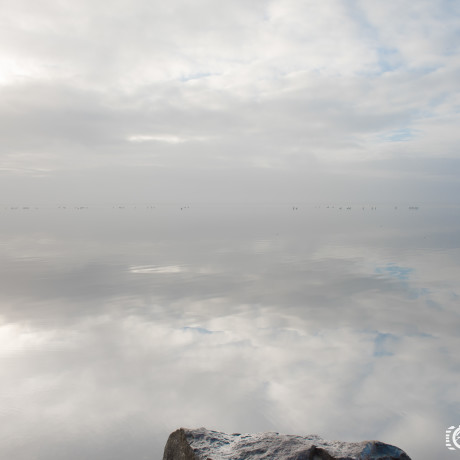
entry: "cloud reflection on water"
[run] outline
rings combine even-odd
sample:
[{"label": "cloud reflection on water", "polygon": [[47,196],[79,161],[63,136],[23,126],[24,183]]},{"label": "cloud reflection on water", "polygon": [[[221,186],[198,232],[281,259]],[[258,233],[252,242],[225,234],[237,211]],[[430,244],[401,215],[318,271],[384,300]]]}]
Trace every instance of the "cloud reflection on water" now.
[{"label": "cloud reflection on water", "polygon": [[445,427],[457,422],[459,410],[458,309],[460,253],[457,239],[445,237],[459,231],[459,223],[446,227],[427,210],[423,218],[382,211],[371,220],[361,214],[339,216],[323,209],[289,213],[282,209],[220,210],[205,208],[185,216],[166,210],[157,214],[117,215],[106,210],[84,216],[48,214],[39,221],[8,220],[3,233],[2,257],[0,342],[3,437],[0,447],[3,456],[20,460],[32,458],[159,458],[168,432],[179,426],[204,426],[234,432],[270,430],[302,434],[315,432],[330,438],[355,440],[373,437],[402,446],[414,458],[447,458],[442,445]]}]

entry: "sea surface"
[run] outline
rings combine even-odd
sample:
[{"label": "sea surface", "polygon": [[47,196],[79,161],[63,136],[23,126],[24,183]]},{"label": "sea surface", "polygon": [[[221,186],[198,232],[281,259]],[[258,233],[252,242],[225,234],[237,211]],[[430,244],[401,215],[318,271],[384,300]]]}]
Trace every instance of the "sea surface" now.
[{"label": "sea surface", "polygon": [[446,429],[460,423],[460,207],[444,205],[385,205],[332,203],[319,205],[205,205],[161,204],[40,207],[2,206],[0,217],[0,458],[20,460],[93,460],[160,459],[168,434],[179,427],[204,427],[233,433],[271,431],[353,441],[375,439],[399,446],[415,459],[454,459],[460,452],[446,449]]}]

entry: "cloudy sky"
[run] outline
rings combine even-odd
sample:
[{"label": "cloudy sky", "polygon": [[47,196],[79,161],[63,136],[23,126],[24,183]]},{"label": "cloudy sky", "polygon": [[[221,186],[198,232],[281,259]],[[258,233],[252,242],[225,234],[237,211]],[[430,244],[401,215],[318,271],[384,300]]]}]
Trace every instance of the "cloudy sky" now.
[{"label": "cloudy sky", "polygon": [[460,194],[460,112],[460,2],[453,0],[374,0],[233,0],[228,2],[171,0],[97,0],[0,0],[0,190],[3,204],[74,202],[95,203],[193,201],[315,201],[341,200],[364,201],[455,201]]}]

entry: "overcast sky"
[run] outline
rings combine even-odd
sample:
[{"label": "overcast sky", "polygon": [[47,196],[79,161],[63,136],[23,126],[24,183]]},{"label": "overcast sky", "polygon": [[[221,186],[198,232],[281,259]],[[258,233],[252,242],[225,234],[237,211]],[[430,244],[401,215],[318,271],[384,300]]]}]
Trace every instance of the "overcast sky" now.
[{"label": "overcast sky", "polygon": [[86,203],[196,201],[302,201],[323,202],[331,200],[372,201],[456,201],[460,195],[460,2],[453,0],[321,0],[193,0],[96,0],[0,0],[0,190],[2,204],[81,202]]}]

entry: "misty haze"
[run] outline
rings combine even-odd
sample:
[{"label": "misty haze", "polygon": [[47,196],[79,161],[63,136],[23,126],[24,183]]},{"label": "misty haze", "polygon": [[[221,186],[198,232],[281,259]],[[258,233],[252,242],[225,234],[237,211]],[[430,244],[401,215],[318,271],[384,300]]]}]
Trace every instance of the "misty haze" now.
[{"label": "misty haze", "polygon": [[349,441],[375,439],[402,447],[412,459],[451,459],[456,453],[446,447],[446,429],[460,425],[460,85],[460,2],[448,0],[195,0],[112,0],[0,0],[0,419],[1,423],[0,458],[20,460],[151,460],[161,458],[168,434],[180,427],[213,429],[233,433],[271,431]]}]

